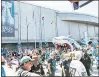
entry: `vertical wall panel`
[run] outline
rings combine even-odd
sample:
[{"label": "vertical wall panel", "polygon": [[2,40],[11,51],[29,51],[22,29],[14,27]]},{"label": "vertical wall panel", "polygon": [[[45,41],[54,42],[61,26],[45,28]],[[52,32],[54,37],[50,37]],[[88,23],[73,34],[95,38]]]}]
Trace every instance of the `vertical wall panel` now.
[{"label": "vertical wall panel", "polygon": [[58,32],[58,36],[68,36],[69,34],[69,29],[70,23],[69,25],[68,21],[62,21],[60,16],[59,18],[58,16],[57,20],[57,24]]},{"label": "vertical wall panel", "polygon": [[87,30],[87,25],[85,24],[81,24],[80,22],[80,34],[81,38],[84,38],[84,32],[88,31]]},{"label": "vertical wall panel", "polygon": [[99,36],[99,27],[95,27],[95,35],[98,36]]},{"label": "vertical wall panel", "polygon": [[91,37],[95,36],[94,27],[95,26],[89,25],[88,26],[88,33],[90,37]]},{"label": "vertical wall panel", "polygon": [[80,39],[79,36],[79,32],[78,23],[71,22],[70,25],[70,34],[73,36],[71,37],[75,39],[78,40]]}]

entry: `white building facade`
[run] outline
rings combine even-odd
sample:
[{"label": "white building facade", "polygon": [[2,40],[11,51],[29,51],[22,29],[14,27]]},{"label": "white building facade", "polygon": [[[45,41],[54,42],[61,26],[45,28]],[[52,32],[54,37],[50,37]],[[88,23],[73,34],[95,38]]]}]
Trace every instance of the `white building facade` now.
[{"label": "white building facade", "polygon": [[[99,36],[98,35],[98,18],[93,16],[83,14],[67,13],[61,13],[57,11],[50,9],[37,6],[36,6],[29,4],[21,2],[15,1],[14,0],[15,12],[15,36],[13,37],[2,37],[2,45],[4,45],[6,47],[13,47],[14,43],[16,48],[17,43],[19,42],[23,43],[27,43],[27,40],[29,43],[40,42],[51,42],[53,37],[60,36],[65,36],[72,35],[72,39],[73,38],[77,40],[81,40],[79,39],[84,38],[84,32],[87,31],[88,35],[88,36],[93,37]],[[28,29],[27,27],[28,25]]]}]

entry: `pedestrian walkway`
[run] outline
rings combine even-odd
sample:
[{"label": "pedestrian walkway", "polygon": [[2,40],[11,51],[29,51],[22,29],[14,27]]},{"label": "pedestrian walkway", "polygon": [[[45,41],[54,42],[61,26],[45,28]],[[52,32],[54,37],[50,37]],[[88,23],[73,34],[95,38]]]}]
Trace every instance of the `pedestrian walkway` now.
[{"label": "pedestrian walkway", "polygon": [[99,70],[97,68],[97,62],[95,61],[94,60],[93,65],[92,67],[93,71],[91,71],[91,76],[98,76]]},{"label": "pedestrian walkway", "polygon": [[[55,76],[62,76],[62,70],[60,66],[61,65],[57,65],[56,67]],[[47,65],[48,64],[44,65],[43,66],[44,69],[46,76],[48,71]]]},{"label": "pedestrian walkway", "polygon": [[56,69],[55,76],[62,76],[62,69],[59,64],[58,66],[57,64]]}]

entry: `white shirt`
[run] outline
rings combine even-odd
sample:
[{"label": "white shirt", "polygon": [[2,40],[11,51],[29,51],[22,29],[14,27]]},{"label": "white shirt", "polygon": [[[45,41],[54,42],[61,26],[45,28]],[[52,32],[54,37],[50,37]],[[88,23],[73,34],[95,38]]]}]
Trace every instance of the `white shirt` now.
[{"label": "white shirt", "polygon": [[17,75],[14,70],[10,68],[7,66],[3,66],[5,70],[6,74],[6,76],[17,76]]},{"label": "white shirt", "polygon": [[71,67],[76,69],[75,76],[82,76],[82,73],[85,72],[85,76],[87,76],[87,73],[85,68],[83,64],[78,60],[72,60],[70,64],[70,68]]}]

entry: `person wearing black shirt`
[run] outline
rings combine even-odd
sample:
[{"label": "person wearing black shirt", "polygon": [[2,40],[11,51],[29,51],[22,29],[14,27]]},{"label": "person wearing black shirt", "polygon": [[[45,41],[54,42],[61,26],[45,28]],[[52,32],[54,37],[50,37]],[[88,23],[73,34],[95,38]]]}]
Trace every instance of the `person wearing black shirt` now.
[{"label": "person wearing black shirt", "polygon": [[62,66],[63,73],[64,73],[66,77],[70,76],[69,71],[70,64],[71,60],[69,54],[66,54],[65,56],[65,60],[63,61]]},{"label": "person wearing black shirt", "polygon": [[46,61],[45,60],[45,51],[43,50],[39,50],[39,54],[42,62]]},{"label": "person wearing black shirt", "polygon": [[45,77],[45,72],[44,72],[42,64],[39,62],[38,56],[33,56],[33,60],[34,58],[35,60],[32,67],[31,68],[30,72],[33,72],[42,76]]},{"label": "person wearing black shirt", "polygon": [[90,68],[91,60],[87,53],[85,53],[83,58],[80,59],[80,60],[84,65],[86,69],[88,76],[90,76]]},{"label": "person wearing black shirt", "polygon": [[56,67],[56,63],[54,53],[51,53],[50,57],[51,57],[48,61],[48,70],[50,74],[49,76],[54,77],[55,75]]}]

